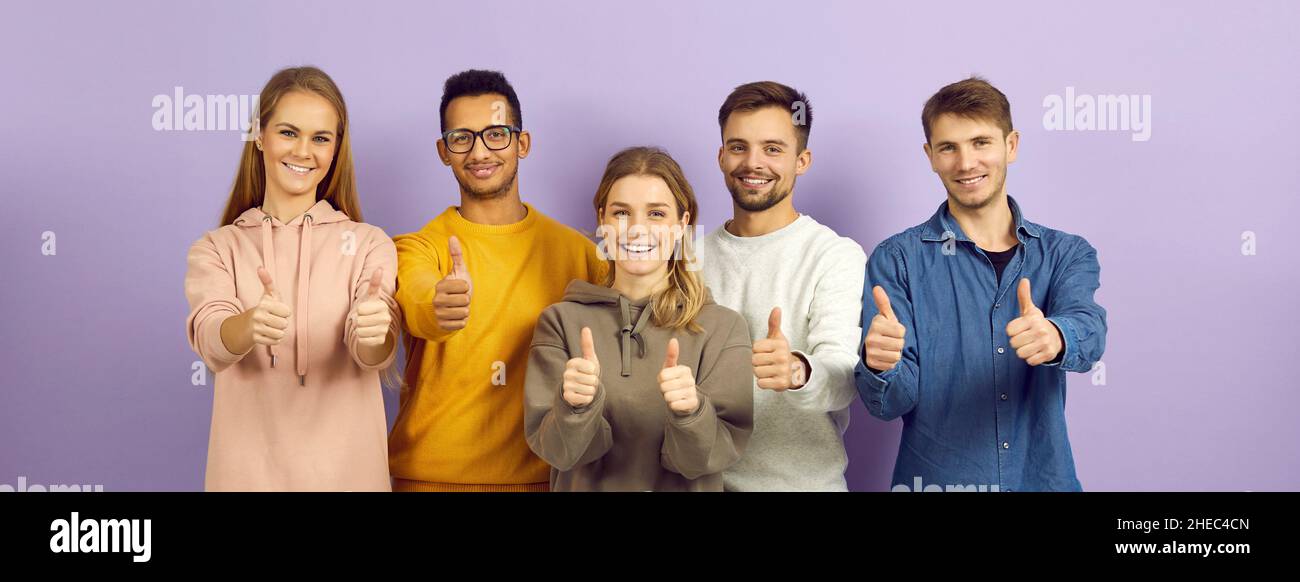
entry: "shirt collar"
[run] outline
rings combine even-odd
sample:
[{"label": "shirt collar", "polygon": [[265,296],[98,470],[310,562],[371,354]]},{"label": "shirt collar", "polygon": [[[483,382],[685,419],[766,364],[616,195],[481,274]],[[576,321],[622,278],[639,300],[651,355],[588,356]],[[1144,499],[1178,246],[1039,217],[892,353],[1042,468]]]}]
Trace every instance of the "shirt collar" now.
[{"label": "shirt collar", "polygon": [[[942,242],[954,237],[958,241],[971,242],[957,223],[951,216],[948,210],[947,200],[945,199],[934,214],[924,225],[922,236],[922,241],[935,242]],[[1024,219],[1018,204],[1009,194],[1007,197],[1018,235],[1022,234],[1036,238],[1040,238],[1041,234],[1037,225]]]}]

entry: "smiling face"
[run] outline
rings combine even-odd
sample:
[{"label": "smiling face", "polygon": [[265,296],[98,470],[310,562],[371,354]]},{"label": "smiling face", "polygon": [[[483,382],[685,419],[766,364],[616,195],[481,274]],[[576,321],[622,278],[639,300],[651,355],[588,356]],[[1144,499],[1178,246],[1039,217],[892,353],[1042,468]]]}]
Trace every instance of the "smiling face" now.
[{"label": "smiling face", "polygon": [[274,193],[291,196],[315,196],[319,184],[329,173],[337,147],[339,115],[329,101],[317,94],[303,91],[293,91],[283,95],[276,104],[271,116],[262,130],[258,140],[266,170],[267,195]]},{"label": "smiling face", "polygon": [[798,139],[791,113],[779,107],[764,107],[754,110],[732,112],[723,129],[723,144],[719,152],[719,166],[723,173],[726,185],[736,205],[748,212],[761,212],[779,204],[792,193],[797,176],[804,173],[811,162],[811,150],[798,151]]},{"label": "smiling face", "polygon": [[993,121],[946,113],[939,116],[931,123],[931,138],[924,148],[933,170],[940,178],[948,194],[948,199],[963,208],[973,210],[983,208],[1005,196],[1005,184],[1008,165],[1016,160],[1019,133],[1014,130],[1004,136],[1002,129]]},{"label": "smiling face", "polygon": [[689,212],[683,212],[679,219],[679,207],[671,190],[664,180],[656,176],[630,175],[618,179],[611,186],[605,204],[599,213],[603,231],[617,234],[615,246],[607,242],[614,254],[616,276],[623,273],[640,276],[649,275],[660,272],[666,275],[668,260],[672,259],[677,241],[689,223]]},{"label": "smiling face", "polygon": [[[516,178],[519,160],[527,156],[531,137],[527,132],[518,132],[511,140],[508,146],[500,150],[489,150],[480,138],[476,139],[471,150],[465,153],[451,153],[442,139],[438,140],[438,153],[444,164],[450,166],[463,193],[477,199],[491,199],[504,196],[517,188]],[[493,125],[509,125],[514,123],[510,109],[504,96],[492,93],[482,95],[457,97],[448,104],[445,114],[447,130],[458,129],[479,131]]]}]

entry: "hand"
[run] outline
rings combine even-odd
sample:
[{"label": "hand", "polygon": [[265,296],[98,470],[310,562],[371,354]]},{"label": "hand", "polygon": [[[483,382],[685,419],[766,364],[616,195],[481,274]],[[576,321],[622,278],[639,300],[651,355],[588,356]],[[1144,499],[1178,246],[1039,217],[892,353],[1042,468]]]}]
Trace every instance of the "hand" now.
[{"label": "hand", "polygon": [[385,343],[390,330],[391,318],[388,304],[379,297],[383,271],[381,267],[374,270],[368,289],[363,301],[356,304],[352,316],[355,323],[355,334],[359,345],[366,346],[379,346]]},{"label": "hand", "polygon": [[582,357],[569,359],[567,363],[563,378],[563,399],[571,406],[575,408],[585,406],[594,401],[599,382],[600,368],[598,359],[595,352],[591,330],[585,326],[581,331],[581,341]]},{"label": "hand", "polygon": [[465,328],[469,316],[472,285],[467,267],[464,262],[461,246],[457,238],[453,235],[449,240],[449,247],[452,263],[451,272],[436,284],[434,302],[435,317],[440,328],[446,331],[453,331]]},{"label": "hand", "polygon": [[877,285],[873,287],[873,298],[878,312],[872,319],[864,343],[865,362],[868,368],[880,372],[891,370],[901,359],[905,341],[906,329],[898,320],[892,309],[888,296],[882,287]]},{"label": "hand", "polygon": [[1063,348],[1063,340],[1055,324],[1045,318],[1044,313],[1033,304],[1030,281],[1023,277],[1018,286],[1018,297],[1021,308],[1021,316],[1013,320],[1007,325],[1006,332],[1010,339],[1010,346],[1016,350],[1016,354],[1030,366],[1034,366],[1055,360]]},{"label": "hand", "polygon": [[754,342],[752,349],[752,362],[754,374],[759,388],[781,392],[790,389],[796,389],[802,386],[806,380],[806,368],[802,359],[791,352],[788,341],[781,331],[781,312],[779,307],[773,307],[769,317],[769,332],[766,338]]},{"label": "hand", "polygon": [[659,387],[670,410],[680,416],[686,416],[695,412],[700,407],[694,378],[691,370],[688,366],[678,365],[679,345],[676,338],[672,338],[669,342],[663,367],[658,377]]},{"label": "hand", "polygon": [[291,310],[288,305],[278,300],[278,295],[270,275],[264,267],[258,267],[258,275],[264,287],[264,292],[258,303],[250,312],[247,332],[252,343],[270,346],[278,345],[287,333],[288,319],[291,315]]}]

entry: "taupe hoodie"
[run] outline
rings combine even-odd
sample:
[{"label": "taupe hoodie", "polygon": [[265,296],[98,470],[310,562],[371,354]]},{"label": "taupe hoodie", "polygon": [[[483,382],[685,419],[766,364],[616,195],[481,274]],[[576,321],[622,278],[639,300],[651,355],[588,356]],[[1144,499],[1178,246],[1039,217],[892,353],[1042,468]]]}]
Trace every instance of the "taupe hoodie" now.
[{"label": "taupe hoodie", "polygon": [[[550,481],[552,491],[722,491],[721,472],[739,459],[751,434],[753,408],[751,346],[747,323],[738,313],[718,305],[708,297],[696,321],[704,330],[698,333],[654,326],[648,299],[630,301],[615,290],[583,281],[571,282],[562,301],[546,308],[539,318],[532,341],[525,381],[525,433],[530,448],[552,466]],[[600,381],[594,401],[583,407],[574,408],[562,398],[563,376],[568,359],[581,356],[581,328],[590,327],[600,368]],[[680,416],[670,411],[657,384],[670,337],[679,339],[679,364],[692,368],[700,405],[692,415]]]}]

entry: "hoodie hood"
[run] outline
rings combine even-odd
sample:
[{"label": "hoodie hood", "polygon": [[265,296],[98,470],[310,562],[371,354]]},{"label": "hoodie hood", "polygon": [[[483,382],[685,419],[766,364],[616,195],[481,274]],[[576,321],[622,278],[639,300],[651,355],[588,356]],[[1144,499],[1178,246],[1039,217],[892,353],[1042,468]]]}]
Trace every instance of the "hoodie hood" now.
[{"label": "hoodie hood", "polygon": [[[645,358],[645,343],[642,334],[646,327],[650,325],[653,314],[653,304],[648,297],[632,301],[613,288],[593,284],[583,280],[573,280],[567,287],[562,301],[592,306],[604,306],[618,313],[620,325],[621,376],[631,376],[632,343],[636,343],[638,358]],[[711,295],[706,286],[704,300],[704,305],[714,304]]]},{"label": "hoodie hood", "polygon": [[[295,323],[295,362],[301,385],[305,385],[307,370],[307,346],[309,315],[309,289],[312,245],[311,238],[313,226],[351,220],[346,214],[333,208],[329,202],[323,199],[318,201],[304,213],[284,224],[258,207],[250,208],[241,214],[232,224],[240,228],[261,228],[263,265],[274,281],[279,279],[275,258],[273,233],[276,228],[300,229],[297,271],[297,291],[293,311]],[[276,346],[267,346],[273,368],[277,364]]]}]

